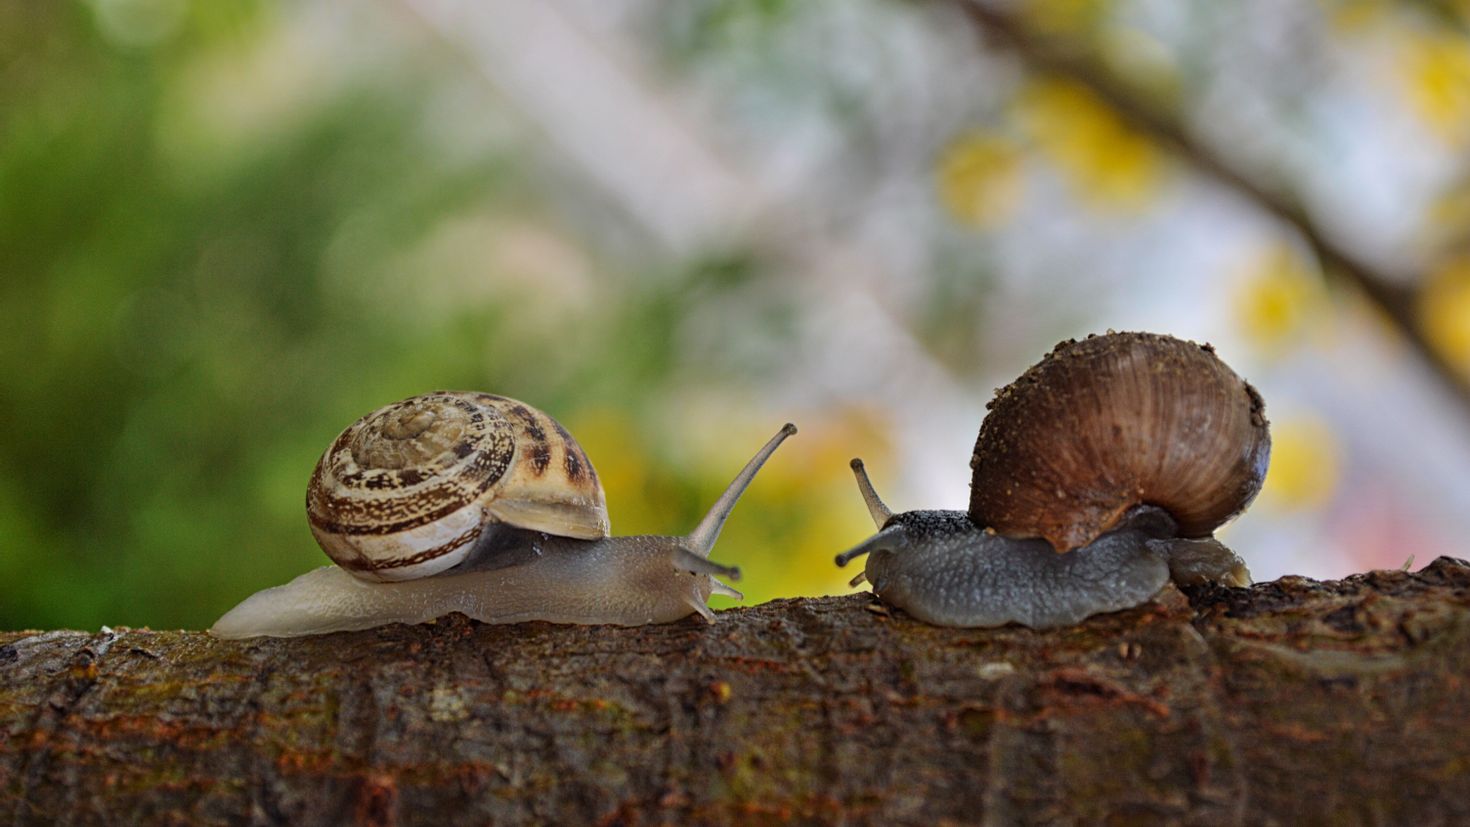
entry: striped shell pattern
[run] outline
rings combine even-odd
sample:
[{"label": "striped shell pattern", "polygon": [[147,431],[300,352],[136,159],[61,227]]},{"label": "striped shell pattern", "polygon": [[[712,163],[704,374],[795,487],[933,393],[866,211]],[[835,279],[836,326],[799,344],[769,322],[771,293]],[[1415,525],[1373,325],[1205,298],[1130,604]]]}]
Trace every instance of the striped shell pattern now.
[{"label": "striped shell pattern", "polygon": [[353,575],[368,580],[405,580],[431,576],[464,560],[488,522],[592,540],[608,535],[609,526],[604,496],[597,474],[574,438],[549,415],[516,400],[484,393],[439,391],[395,402],[364,416],[341,433],[319,460],[307,490],[307,513],[312,533],[330,558]]}]

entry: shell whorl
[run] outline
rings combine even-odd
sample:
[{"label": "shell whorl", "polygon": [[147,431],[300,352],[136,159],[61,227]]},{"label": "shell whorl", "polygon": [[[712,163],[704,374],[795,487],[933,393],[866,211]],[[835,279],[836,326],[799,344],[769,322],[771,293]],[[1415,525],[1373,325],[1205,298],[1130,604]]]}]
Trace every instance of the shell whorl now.
[{"label": "shell whorl", "polygon": [[1085,546],[1115,525],[1132,506],[1148,503],[1166,509],[1177,523],[1182,537],[1203,537],[1245,508],[1261,488],[1269,458],[1269,429],[1260,395],[1215,355],[1212,347],[1153,333],[1110,333],[1062,343],[1010,385],[999,391],[981,428],[972,461],[971,520],[1013,537],[1043,537],[1061,552]]},{"label": "shell whorl", "polygon": [[307,514],[314,537],[332,560],[357,577],[374,580],[404,580],[432,575],[463,561],[487,523],[493,522],[560,535],[590,539],[606,536],[609,528],[603,491],[594,469],[572,436],[547,414],[513,399],[483,393],[439,391],[395,402],[366,415],[343,431],[320,458],[307,489]]}]

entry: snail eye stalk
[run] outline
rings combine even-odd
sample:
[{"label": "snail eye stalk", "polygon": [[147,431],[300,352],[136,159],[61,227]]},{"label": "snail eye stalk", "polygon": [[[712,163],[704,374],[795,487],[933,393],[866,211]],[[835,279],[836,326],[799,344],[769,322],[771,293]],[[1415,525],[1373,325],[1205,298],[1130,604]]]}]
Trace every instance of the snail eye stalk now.
[{"label": "snail eye stalk", "polygon": [[855,475],[857,483],[871,517],[875,523],[875,527],[881,530],[892,516],[892,512],[881,499],[874,488],[865,469],[863,461],[859,458],[855,458],[849,463]]}]

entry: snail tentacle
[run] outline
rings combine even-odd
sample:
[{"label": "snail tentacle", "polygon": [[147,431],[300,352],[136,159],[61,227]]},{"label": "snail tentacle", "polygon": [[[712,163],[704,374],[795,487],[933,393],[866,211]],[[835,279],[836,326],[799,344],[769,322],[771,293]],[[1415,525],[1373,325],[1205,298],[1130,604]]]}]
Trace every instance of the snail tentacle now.
[{"label": "snail tentacle", "polygon": [[673,546],[670,550],[671,563],[675,569],[692,573],[706,575],[717,575],[727,577],[738,582],[742,576],[739,567],[720,565],[681,546]]},{"label": "snail tentacle", "polygon": [[712,580],[711,589],[711,594],[716,594],[738,600],[744,600],[744,594],[730,586],[718,580]]},{"label": "snail tentacle", "polygon": [[687,537],[688,549],[699,556],[708,557],[719,534],[734,506],[766,461],[786,438],[797,433],[796,425],[787,422],[757,453],[743,468],[718,499],[700,523]]},{"label": "snail tentacle", "polygon": [[850,466],[855,475],[857,483],[876,528],[881,530],[891,517],[893,513],[880,498],[873,486],[866,471],[863,461],[859,458],[855,458],[850,461]]}]

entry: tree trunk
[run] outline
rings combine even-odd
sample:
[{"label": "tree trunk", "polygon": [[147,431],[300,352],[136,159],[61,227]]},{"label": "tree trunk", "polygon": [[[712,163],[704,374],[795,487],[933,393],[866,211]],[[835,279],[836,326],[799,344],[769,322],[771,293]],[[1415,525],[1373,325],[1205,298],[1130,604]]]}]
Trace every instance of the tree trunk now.
[{"label": "tree trunk", "polygon": [[1380,570],[1333,583],[1289,578],[1240,591],[1209,587],[1184,595],[1170,587],[1153,604],[1051,632],[935,628],[881,608],[867,596],[779,601],[669,625],[637,628],[479,625],[457,615],[436,624],[287,640],[220,641],[198,632],[0,633],[0,821],[18,824],[211,823],[670,824],[799,822],[937,824],[1468,824],[1470,805],[1470,564],[1444,557],[1419,573]]}]

